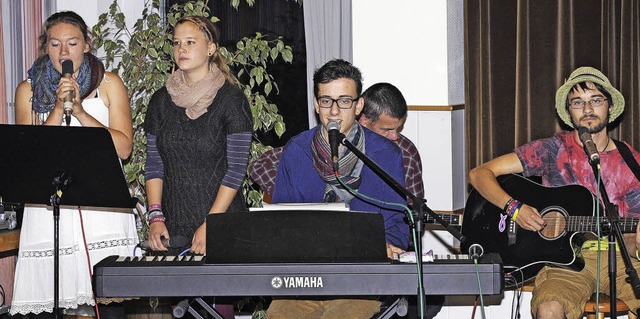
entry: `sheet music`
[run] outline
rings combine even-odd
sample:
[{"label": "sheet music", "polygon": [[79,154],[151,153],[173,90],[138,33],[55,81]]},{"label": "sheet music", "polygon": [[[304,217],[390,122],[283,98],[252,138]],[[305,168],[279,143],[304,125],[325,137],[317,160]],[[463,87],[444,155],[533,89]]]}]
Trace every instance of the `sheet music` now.
[{"label": "sheet music", "polygon": [[340,211],[349,211],[349,206],[344,203],[289,203],[271,204],[263,202],[263,208],[251,207],[250,211],[280,210],[317,210]]},{"label": "sheet music", "polygon": [[[426,252],[423,252],[422,257],[422,262],[426,263],[433,262],[436,260],[465,260],[470,259],[470,256],[466,254],[434,254],[432,249]],[[403,253],[399,255],[399,261],[405,263],[416,263],[416,256],[415,251],[409,251]]]}]

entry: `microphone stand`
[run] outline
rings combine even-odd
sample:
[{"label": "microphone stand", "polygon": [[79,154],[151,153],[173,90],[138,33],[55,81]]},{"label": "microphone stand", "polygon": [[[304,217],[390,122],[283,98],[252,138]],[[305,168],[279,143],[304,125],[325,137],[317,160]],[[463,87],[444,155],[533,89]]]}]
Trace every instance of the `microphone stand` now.
[{"label": "microphone stand", "polygon": [[341,144],[349,149],[391,187],[400,194],[411,200],[411,213],[413,217],[414,223],[409,220],[409,226],[414,229],[417,235],[417,241],[414,243],[415,253],[417,257],[418,277],[419,282],[418,289],[418,300],[421,304],[419,309],[425,309],[424,300],[420,296],[420,288],[423,282],[422,249],[422,236],[424,232],[424,221],[427,214],[433,218],[437,223],[441,225],[450,233],[461,242],[464,242],[466,238],[456,229],[444,220],[427,206],[425,199],[419,198],[407,190],[407,188],[398,182],[365,154],[349,141],[348,141],[341,132],[339,136]]},{"label": "microphone stand", "polygon": [[617,240],[621,256],[625,265],[625,270],[633,290],[636,296],[640,296],[640,280],[636,271],[633,265],[625,244],[620,226],[620,221],[618,211],[618,207],[610,201],[601,177],[599,173],[599,163],[595,162],[590,159],[591,166],[598,183],[602,201],[607,219],[601,222],[601,227],[609,230],[608,239],[608,245],[609,249],[608,256],[608,270],[610,286],[610,290],[609,294],[610,300],[610,312],[613,314],[617,313],[616,304],[615,300],[617,299],[616,290],[616,240]]},{"label": "microphone stand", "polygon": [[50,198],[50,203],[53,207],[54,229],[54,283],[54,293],[53,318],[62,318],[62,316],[59,305],[59,251],[59,232],[60,210],[60,202],[64,191],[71,181],[71,180],[65,171],[53,179],[52,183],[55,187],[55,191]]}]

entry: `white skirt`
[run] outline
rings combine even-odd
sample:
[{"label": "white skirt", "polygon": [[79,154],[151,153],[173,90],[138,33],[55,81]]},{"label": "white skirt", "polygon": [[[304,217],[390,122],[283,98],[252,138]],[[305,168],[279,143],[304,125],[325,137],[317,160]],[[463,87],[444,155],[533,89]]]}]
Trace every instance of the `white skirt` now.
[{"label": "white skirt", "polygon": [[[132,256],[138,240],[135,217],[131,209],[97,208],[82,207],[81,211],[76,207],[62,207],[60,211],[59,234],[59,269],[59,308],[76,308],[82,304],[95,305],[92,287],[90,269],[93,273],[93,266],[104,258],[113,255]],[[18,314],[53,312],[53,283],[54,279],[53,242],[53,208],[42,205],[26,205],[21,230],[19,251],[15,274],[13,299],[10,311],[11,315]],[[90,252],[88,260],[83,237],[82,225],[86,239],[86,248]]]}]

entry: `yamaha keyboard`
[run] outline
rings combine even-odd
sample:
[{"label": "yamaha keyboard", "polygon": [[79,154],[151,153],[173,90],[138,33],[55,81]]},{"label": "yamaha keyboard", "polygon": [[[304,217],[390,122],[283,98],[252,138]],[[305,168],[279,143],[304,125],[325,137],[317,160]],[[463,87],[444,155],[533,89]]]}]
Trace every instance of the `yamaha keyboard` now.
[{"label": "yamaha keyboard", "polygon": [[[417,264],[392,262],[374,263],[282,263],[256,264],[205,264],[202,256],[169,257],[170,260],[154,260],[159,257],[126,257],[110,256],[99,262],[94,268],[94,278],[97,297],[156,297],[239,296],[331,296],[346,295],[353,296],[376,295],[415,295],[417,291]],[[475,266],[471,259],[437,259],[433,262],[423,263],[423,276],[426,295],[479,295]],[[478,261],[479,279],[483,295],[496,295],[501,293],[504,287],[502,261],[497,254],[487,254]]]}]

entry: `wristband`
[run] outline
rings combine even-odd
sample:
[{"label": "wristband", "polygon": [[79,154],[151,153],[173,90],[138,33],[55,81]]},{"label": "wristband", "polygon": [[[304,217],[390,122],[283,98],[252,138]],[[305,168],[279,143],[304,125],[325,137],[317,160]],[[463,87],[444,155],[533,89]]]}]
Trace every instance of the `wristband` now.
[{"label": "wristband", "polygon": [[520,203],[519,201],[515,200],[513,200],[508,206],[504,213],[510,217],[514,215],[513,214]]},{"label": "wristband", "polygon": [[149,207],[149,211],[157,210],[161,210],[161,204],[150,204]]},{"label": "wristband", "polygon": [[505,214],[510,217],[513,218],[513,217],[516,212],[523,204],[517,200],[514,199],[508,206],[504,213]]},{"label": "wristband", "polygon": [[149,212],[148,213],[147,219],[150,219],[157,216],[164,216],[162,211],[160,210],[153,210]]},{"label": "wristband", "polygon": [[509,204],[510,206],[513,202],[514,200],[513,196],[512,198],[510,198],[504,206],[502,211],[506,213],[509,207]]},{"label": "wristband", "polygon": [[522,207],[522,203],[520,203],[515,210],[515,211],[511,217],[512,220],[515,221],[516,221],[517,216],[521,207]]},{"label": "wristband", "polygon": [[151,218],[149,221],[149,225],[150,225],[157,222],[165,222],[165,220],[164,216],[158,216]]}]

